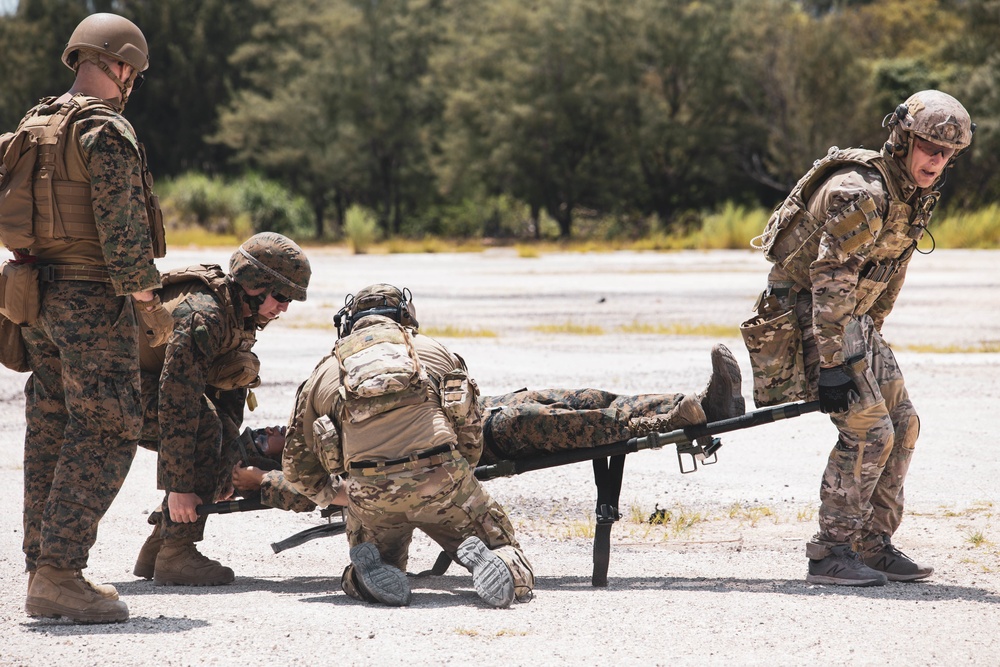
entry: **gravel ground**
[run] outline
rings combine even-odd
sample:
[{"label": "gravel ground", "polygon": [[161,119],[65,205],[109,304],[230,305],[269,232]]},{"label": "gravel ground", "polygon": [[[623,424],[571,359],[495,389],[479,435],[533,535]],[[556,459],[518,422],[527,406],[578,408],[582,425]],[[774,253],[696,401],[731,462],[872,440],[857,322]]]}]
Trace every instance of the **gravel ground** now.
[{"label": "gravel ground", "polygon": [[[27,580],[20,552],[24,376],[0,369],[0,498],[9,511],[0,516],[0,665],[39,665],[464,664],[492,661],[513,664],[748,664],[793,665],[832,661],[866,665],[999,664],[995,636],[1000,618],[1000,526],[997,519],[1000,454],[997,443],[1000,354],[966,351],[1000,339],[998,252],[940,251],[915,259],[904,293],[883,332],[894,345],[922,420],[922,434],[909,476],[907,513],[895,543],[937,570],[927,582],[856,590],[805,584],[804,544],[814,531],[819,478],[836,433],[827,419],[817,414],[727,435],[717,464],[682,476],[671,448],[629,456],[622,493],[624,519],[614,526],[608,588],[590,587],[594,487],[589,464],[577,464],[486,483],[508,510],[538,577],[535,601],[506,610],[485,609],[475,596],[469,575],[454,567],[443,577],[415,579],[412,607],[392,609],[357,604],[338,589],[348,552],[342,536],[320,540],[274,555],[269,544],[322,521],[318,516],[269,511],[214,517],[201,551],[235,568],[234,585],[202,589],[157,586],[131,576],[132,563],[148,531],[144,515],[160,501],[155,485],[155,456],[141,449],[123,489],[102,523],[87,575],[117,586],[132,615],[127,624],[86,626],[30,619],[22,611]],[[263,332],[257,348],[262,359],[261,407],[247,418],[252,427],[285,422],[296,386],[334,342],[330,320],[347,292],[380,280],[411,288],[424,330],[460,329],[444,342],[465,357],[486,394],[528,387],[597,387],[628,393],[699,391],[708,377],[710,345],[720,339],[734,350],[747,377],[750,364],[734,327],[747,316],[767,269],[758,255],[741,252],[559,254],[523,259],[507,249],[467,255],[354,256],[311,250],[315,273],[311,297]],[[617,333],[636,324],[727,327],[708,336]],[[160,268],[227,261],[227,252],[172,250]],[[438,550],[419,534],[411,552],[410,571],[430,568]],[[599,326],[605,335],[538,332],[534,327]],[[672,514],[666,527],[642,522],[658,505]]]}]

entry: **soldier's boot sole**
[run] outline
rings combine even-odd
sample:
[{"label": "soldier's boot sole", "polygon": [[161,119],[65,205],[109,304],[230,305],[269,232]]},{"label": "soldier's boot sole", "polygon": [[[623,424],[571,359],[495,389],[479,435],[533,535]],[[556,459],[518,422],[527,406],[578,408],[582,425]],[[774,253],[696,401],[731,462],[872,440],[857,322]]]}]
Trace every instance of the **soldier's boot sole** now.
[{"label": "soldier's boot sole", "polygon": [[725,345],[717,344],[711,349],[712,376],[702,398],[702,405],[708,421],[713,422],[732,418],[744,415],[746,410],[745,399],[742,395],[742,375],[738,363],[733,354]]},{"label": "soldier's boot sole", "polygon": [[406,575],[403,571],[383,562],[376,546],[371,543],[365,542],[350,548],[350,560],[357,576],[356,580],[365,593],[379,603],[391,606],[408,606],[412,595]]},{"label": "soldier's boot sole", "polygon": [[456,556],[461,564],[471,570],[474,588],[481,599],[493,607],[502,608],[510,607],[515,595],[513,576],[507,566],[500,557],[489,549],[478,537],[472,536],[463,541],[456,552]]}]

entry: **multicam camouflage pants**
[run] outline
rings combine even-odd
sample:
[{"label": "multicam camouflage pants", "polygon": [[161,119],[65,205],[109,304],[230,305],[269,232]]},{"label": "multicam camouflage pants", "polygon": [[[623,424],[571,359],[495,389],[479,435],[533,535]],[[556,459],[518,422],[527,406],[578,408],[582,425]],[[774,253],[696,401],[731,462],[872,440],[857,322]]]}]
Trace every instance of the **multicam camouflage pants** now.
[{"label": "multicam camouflage pants", "polygon": [[[820,489],[819,531],[807,546],[807,556],[816,559],[827,556],[832,545],[851,544],[862,551],[872,550],[894,534],[901,522],[904,502],[904,482],[919,432],[919,419],[905,389],[903,378],[891,349],[876,329],[870,317],[863,315],[849,323],[844,336],[845,359],[863,353],[862,360],[847,369],[860,391],[860,400],[851,404],[847,412],[829,415],[839,432],[839,438],[829,458]],[[819,358],[811,325],[811,299],[800,297],[794,306],[802,328],[805,369],[814,391],[818,380]]]},{"label": "multicam camouflage pants", "polygon": [[535,391],[524,390],[499,396],[487,396],[480,399],[485,417],[488,421],[481,464],[495,463],[499,458],[516,458],[572,449],[597,446],[625,440],[633,436],[628,424],[630,418],[668,414],[680,401],[684,394],[654,394],[625,396],[594,389],[568,390],[547,389]]},{"label": "multicam camouflage pants", "polygon": [[133,460],[140,429],[138,331],[130,298],[117,297],[109,284],[80,281],[60,281],[46,284],[40,316],[34,325],[21,328],[32,372],[25,386],[27,428],[24,451],[24,551],[29,572],[41,565],[70,569],[86,568],[90,549],[96,541],[99,522],[118,493]]},{"label": "multicam camouflage pants", "polygon": [[[440,545],[445,552],[454,557],[461,542],[469,536],[477,536],[504,561],[513,575],[516,599],[523,600],[530,598],[534,583],[534,573],[515,538],[513,528],[504,510],[475,478],[466,460],[459,458],[427,468],[420,468],[376,476],[364,477],[352,474],[348,482],[347,536],[351,547],[369,541],[377,547],[384,562],[405,571],[408,563],[408,551],[414,529],[419,528]],[[353,578],[353,565],[348,565],[341,579],[345,593],[357,599],[362,599]]]}]

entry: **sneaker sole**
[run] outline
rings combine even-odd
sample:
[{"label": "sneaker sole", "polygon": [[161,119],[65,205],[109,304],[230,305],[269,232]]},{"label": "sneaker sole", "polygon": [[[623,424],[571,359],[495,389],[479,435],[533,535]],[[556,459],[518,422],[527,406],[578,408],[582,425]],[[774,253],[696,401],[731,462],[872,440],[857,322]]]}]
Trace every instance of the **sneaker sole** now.
[{"label": "sneaker sole", "polygon": [[891,574],[887,572],[883,572],[889,581],[898,582],[912,582],[922,580],[928,578],[933,574],[933,570],[929,572],[907,575]]},{"label": "sneaker sole", "polygon": [[458,548],[456,556],[461,564],[472,570],[473,583],[479,597],[489,605],[499,608],[509,607],[514,598],[514,586],[513,577],[503,560],[489,549],[480,539],[473,537],[465,540]]},{"label": "sneaker sole", "polygon": [[365,542],[354,547],[350,551],[350,559],[367,592],[377,599],[380,603],[392,606],[407,606],[411,600],[411,593],[405,573],[398,569],[383,562],[375,544]]},{"label": "sneaker sole", "polygon": [[81,624],[95,624],[125,622],[129,617],[127,609],[123,612],[119,611],[99,613],[85,614],[44,601],[28,597],[25,606],[25,612],[31,617],[51,618],[55,619],[64,618]]},{"label": "sneaker sole", "polygon": [[806,582],[811,584],[826,585],[837,585],[844,586],[865,587],[882,586],[887,583],[887,578],[865,579],[860,580],[856,579],[848,579],[818,575],[810,575],[806,576]]}]

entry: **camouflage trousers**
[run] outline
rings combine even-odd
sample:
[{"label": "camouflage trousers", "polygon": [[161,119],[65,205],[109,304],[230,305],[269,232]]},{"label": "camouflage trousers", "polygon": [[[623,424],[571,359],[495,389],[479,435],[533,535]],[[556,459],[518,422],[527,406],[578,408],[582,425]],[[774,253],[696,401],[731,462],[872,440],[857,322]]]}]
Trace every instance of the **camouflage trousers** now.
[{"label": "camouflage trousers", "polygon": [[[534,584],[534,573],[515,538],[513,528],[506,513],[475,478],[467,461],[462,457],[433,466],[371,477],[352,475],[348,481],[347,535],[350,547],[369,541],[376,546],[384,562],[405,571],[408,563],[408,551],[414,529],[419,528],[435,541],[454,559],[458,546],[468,537],[476,535],[505,562],[513,575],[516,600],[529,600]],[[362,600],[353,576],[353,565],[349,565],[342,576],[343,590],[352,597]]]},{"label": "camouflage trousers", "polygon": [[[891,349],[876,329],[870,317],[864,315],[852,320],[846,329],[844,337],[845,358],[863,357],[847,370],[858,387],[861,400],[852,403],[848,411],[829,415],[840,434],[824,471],[820,491],[819,530],[807,546],[807,556],[818,560],[829,554],[829,547],[849,543],[862,552],[873,550],[894,534],[901,522],[904,502],[904,482],[919,432],[919,419],[906,391],[902,375]],[[818,379],[819,357],[811,326],[811,301],[807,298],[795,304],[802,325],[804,359],[807,378],[817,378],[811,384],[814,392]]]},{"label": "camouflage trousers", "polygon": [[[158,413],[160,396],[158,375],[143,371],[142,376],[142,392],[143,424],[140,445],[148,449],[158,452],[158,470],[159,488],[167,488],[162,481],[169,474],[171,479],[178,478],[190,480],[192,492],[199,496],[204,503],[211,503],[228,489],[231,482],[231,470],[237,459],[235,452],[224,446],[222,422],[213,403],[204,395],[189,398],[199,404],[197,423],[170,424],[165,427],[181,431],[184,438],[189,438],[194,442],[185,455],[169,455],[159,450],[158,443],[161,430]],[[166,539],[202,541],[207,516],[200,516],[194,523],[176,523],[169,520],[165,511],[161,520],[161,535]],[[167,507],[167,500],[165,495],[160,508]]]},{"label": "camouflage trousers", "polygon": [[684,394],[619,395],[596,389],[565,390],[546,389],[534,391],[523,390],[499,396],[484,396],[480,400],[487,421],[484,425],[484,446],[481,464],[491,464],[502,458],[516,458],[573,449],[599,446],[629,439],[634,435],[629,426],[629,418],[666,415],[684,398]]},{"label": "camouflage trousers", "polygon": [[134,457],[140,428],[138,334],[134,310],[129,298],[116,296],[110,284],[81,281],[59,281],[46,284],[40,315],[35,324],[21,328],[31,371],[25,387],[27,425],[24,450],[24,530],[23,547],[29,572],[43,564],[66,569],[86,568],[89,553],[97,538],[98,524],[119,491]]}]

